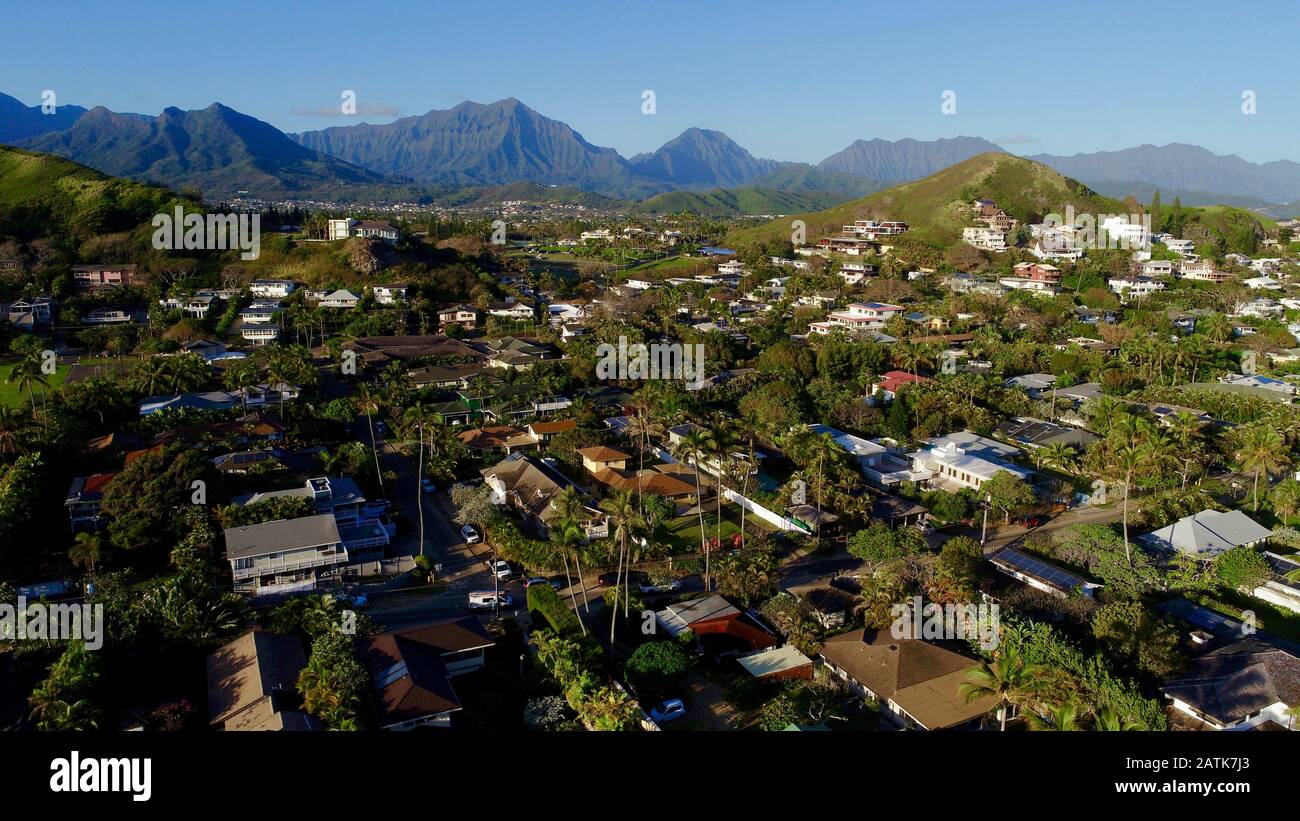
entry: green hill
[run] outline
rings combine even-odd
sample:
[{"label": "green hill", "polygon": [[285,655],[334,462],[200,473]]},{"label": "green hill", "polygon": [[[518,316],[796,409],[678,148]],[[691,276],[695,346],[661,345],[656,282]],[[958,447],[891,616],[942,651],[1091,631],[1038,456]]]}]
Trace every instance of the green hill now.
[{"label": "green hill", "polygon": [[[921,180],[881,191],[851,202],[811,213],[799,213],[758,226],[735,231],[724,240],[729,247],[785,242],[790,236],[792,219],[805,221],[808,241],[839,232],[842,226],[859,219],[905,220],[910,224],[908,240],[945,247],[959,240],[962,228],[971,224],[967,207],[975,199],[990,199],[1023,224],[1040,222],[1049,213],[1065,214],[1067,207],[1072,205],[1076,214],[1131,214],[1141,207],[1106,197],[1040,163],[1001,153],[990,152],[973,157]],[[1196,226],[1222,238],[1224,250],[1253,251],[1249,239],[1276,225],[1269,219],[1246,209],[1224,206],[1187,209],[1186,229]]]},{"label": "green hill", "polygon": [[111,177],[80,164],[55,156],[0,146],[0,209],[15,235],[25,238],[63,233],[84,236],[130,230],[148,222],[154,215],[183,200],[174,192],[156,185]]},{"label": "green hill", "polygon": [[687,212],[708,217],[723,217],[743,215],[782,214],[800,213],[813,209],[825,208],[844,199],[834,194],[822,192],[795,193],[755,187],[743,187],[734,189],[716,189],[704,192],[679,191],[661,194],[643,201],[636,206],[634,211],[647,214],[673,214]]},{"label": "green hill", "polygon": [[1073,205],[1077,213],[1120,213],[1126,210],[1121,202],[1106,198],[1042,165],[1010,155],[990,152],[971,158],[918,181],[895,187],[825,210],[799,214],[761,226],[735,232],[725,240],[730,245],[782,241],[790,237],[790,219],[801,219],[806,223],[808,240],[839,233],[841,227],[858,219],[906,220],[911,226],[909,234],[914,240],[946,245],[958,240],[963,227],[970,224],[967,208],[974,199],[989,198],[1022,223],[1039,221],[1052,212],[1063,213],[1067,205]]}]

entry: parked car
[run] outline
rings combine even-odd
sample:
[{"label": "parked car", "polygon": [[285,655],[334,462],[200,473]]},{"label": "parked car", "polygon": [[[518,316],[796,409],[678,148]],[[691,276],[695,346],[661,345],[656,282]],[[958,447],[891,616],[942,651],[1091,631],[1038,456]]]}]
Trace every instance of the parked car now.
[{"label": "parked car", "polygon": [[421,488],[423,493],[430,494],[437,492],[437,486],[430,478],[426,477],[421,479]]},{"label": "parked car", "polygon": [[336,601],[348,606],[358,608],[364,608],[368,606],[368,597],[363,594],[356,594],[342,593],[335,596]]},{"label": "parked car", "polygon": [[495,593],[491,591],[470,592],[468,599],[469,607],[473,609],[490,609],[495,606],[502,607],[508,607],[513,605],[513,598],[506,592]]},{"label": "parked car", "polygon": [[658,706],[650,711],[651,718],[657,723],[662,723],[669,722],[684,717],[686,713],[685,705],[681,699],[669,699],[664,701]]},{"label": "parked car", "polygon": [[1043,522],[1039,517],[1031,516],[1027,516],[1019,518],[1018,523],[1029,529],[1037,528],[1043,524]]},{"label": "parked car", "polygon": [[681,588],[681,582],[676,579],[669,579],[665,581],[656,581],[649,578],[638,581],[638,590],[642,593],[664,593],[676,591]]},{"label": "parked car", "polygon": [[494,573],[498,579],[504,580],[512,577],[513,571],[509,564],[503,560],[488,560],[487,562],[490,572]]},{"label": "parked car", "polygon": [[466,524],[461,529],[460,534],[467,544],[474,544],[481,541],[481,535],[477,528],[470,524]]},{"label": "parked car", "polygon": [[564,586],[558,580],[552,579],[548,579],[544,577],[537,576],[527,578],[524,582],[525,589],[537,585],[541,585],[548,584],[558,591]]},{"label": "parked car", "polygon": [[[619,584],[619,575],[617,571],[608,571],[598,576],[599,585],[611,587]],[[638,583],[647,578],[647,574],[643,571],[630,570],[632,571],[624,571],[629,583]]]}]

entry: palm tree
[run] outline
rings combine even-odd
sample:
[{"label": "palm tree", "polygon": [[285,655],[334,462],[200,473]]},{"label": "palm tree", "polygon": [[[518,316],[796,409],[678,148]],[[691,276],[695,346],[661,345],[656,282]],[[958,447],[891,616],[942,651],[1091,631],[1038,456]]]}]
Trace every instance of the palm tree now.
[{"label": "palm tree", "polygon": [[707,433],[693,425],[688,432],[681,437],[675,449],[678,457],[683,463],[690,462],[694,469],[697,508],[699,519],[701,546],[705,556],[704,586],[706,591],[710,590],[710,577],[709,550],[704,523],[700,483],[700,463],[708,449]]},{"label": "palm tree", "polygon": [[1136,722],[1129,718],[1120,716],[1113,708],[1105,707],[1093,713],[1092,727],[1093,731],[1106,731],[1110,732],[1123,731],[1131,731],[1140,729],[1140,725]]},{"label": "palm tree", "polygon": [[1116,449],[1112,456],[1110,468],[1123,483],[1123,504],[1122,521],[1123,537],[1127,563],[1131,565],[1131,549],[1128,532],[1128,516],[1130,493],[1133,475],[1147,463],[1148,454],[1145,448],[1129,444]]},{"label": "palm tree", "polygon": [[1035,457],[1040,467],[1044,464],[1057,468],[1068,473],[1073,471],[1074,463],[1077,455],[1075,449],[1063,442],[1055,442],[1035,451]]},{"label": "palm tree", "polygon": [[1103,437],[1107,436],[1114,422],[1126,412],[1124,403],[1112,397],[1102,396],[1087,403],[1084,411],[1092,426],[1092,430]]},{"label": "palm tree", "polygon": [[373,394],[367,386],[362,386],[358,393],[357,406],[367,417],[372,444],[372,450],[381,496],[385,496],[382,473],[378,456],[373,417],[380,409],[379,399]]},{"label": "palm tree", "polygon": [[959,686],[959,692],[968,703],[987,697],[996,698],[1000,711],[1000,730],[1005,731],[1009,708],[1014,705],[1022,705],[1027,699],[1027,692],[1036,668],[1025,664],[1017,651],[1006,649],[990,662],[985,662],[967,670],[965,675],[966,681]]},{"label": "palm tree", "polygon": [[[627,583],[623,577],[624,563],[627,552],[627,541],[630,531],[640,521],[631,489],[619,489],[601,502],[601,509],[607,513],[615,526],[614,539],[620,546],[615,590],[623,592],[625,596],[625,618],[630,608],[630,590],[624,590],[621,586]],[[610,642],[614,642],[617,611],[617,597],[611,612],[611,621]]]},{"label": "palm tree", "polygon": [[1276,513],[1286,521],[1300,513],[1300,481],[1293,479],[1287,479],[1277,484],[1273,489],[1270,496],[1273,507]]},{"label": "palm tree", "polygon": [[0,405],[0,456],[12,456],[24,452],[25,447],[21,439],[21,435],[25,428],[20,411],[18,409]]},{"label": "palm tree", "polygon": [[561,521],[557,520],[550,529],[551,540],[558,545],[558,551],[562,559],[566,580],[566,586],[570,593],[571,604],[584,635],[587,633],[582,617],[577,606],[572,578],[570,572],[568,557],[572,546],[580,542],[583,536],[582,530],[578,523],[571,520],[566,519]]},{"label": "palm tree", "polygon": [[1194,446],[1201,442],[1201,432],[1205,425],[1205,421],[1198,416],[1186,410],[1179,410],[1165,420],[1171,435],[1178,444],[1183,455],[1180,461],[1183,466],[1181,484],[1182,489],[1186,487],[1188,475],[1188,466],[1191,460],[1191,454],[1197,450]]},{"label": "palm tree", "polygon": [[95,569],[95,564],[101,557],[103,545],[103,540],[99,533],[89,533],[84,531],[76,534],[73,547],[68,552],[69,559],[74,566],[86,566],[93,575]]},{"label": "palm tree", "polygon": [[1259,481],[1261,473],[1269,474],[1280,470],[1289,463],[1282,435],[1274,428],[1266,424],[1256,424],[1241,429],[1238,438],[1238,445],[1235,456],[1243,470],[1250,470],[1254,472],[1254,497],[1253,510],[1258,511],[1259,493]]},{"label": "palm tree", "polygon": [[33,417],[37,416],[34,389],[35,385],[47,386],[48,381],[41,368],[41,360],[33,355],[24,358],[15,364],[6,378],[6,383],[16,383],[20,393],[25,390],[29,395]]},{"label": "palm tree", "polygon": [[557,511],[556,525],[562,533],[569,523],[577,525],[580,538],[570,542],[567,546],[572,553],[575,563],[585,611],[590,615],[590,607],[581,562],[585,535],[582,531],[581,523],[588,515],[585,501],[575,486],[568,486],[551,502]]},{"label": "palm tree", "polygon": [[[706,434],[707,447],[717,461],[717,471],[715,476],[717,493],[716,518],[716,539],[720,549],[722,544],[721,534],[723,491],[723,480],[730,462],[730,451],[736,440],[729,427],[724,424],[718,424]],[[708,557],[706,553],[706,576],[708,572]]]},{"label": "palm tree", "polygon": [[664,432],[664,427],[648,410],[646,406],[640,404],[630,419],[627,432],[630,437],[640,439],[638,474],[638,496],[639,504],[643,495],[642,474],[644,470],[644,457],[649,438],[662,436]]},{"label": "palm tree", "polygon": [[1083,720],[1084,716],[1078,704],[1072,700],[1056,705],[1049,705],[1040,712],[1035,710],[1026,711],[1026,719],[1029,729],[1035,731],[1080,731],[1084,729]]}]

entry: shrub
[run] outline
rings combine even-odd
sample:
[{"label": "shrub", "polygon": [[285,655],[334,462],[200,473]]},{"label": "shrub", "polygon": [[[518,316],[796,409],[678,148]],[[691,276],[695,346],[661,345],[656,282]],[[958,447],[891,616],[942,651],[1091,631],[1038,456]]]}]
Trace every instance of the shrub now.
[{"label": "shrub", "polygon": [[565,603],[549,584],[534,584],[526,589],[527,605],[530,613],[540,615],[549,627],[560,635],[568,635],[579,633],[581,629],[577,616]]}]

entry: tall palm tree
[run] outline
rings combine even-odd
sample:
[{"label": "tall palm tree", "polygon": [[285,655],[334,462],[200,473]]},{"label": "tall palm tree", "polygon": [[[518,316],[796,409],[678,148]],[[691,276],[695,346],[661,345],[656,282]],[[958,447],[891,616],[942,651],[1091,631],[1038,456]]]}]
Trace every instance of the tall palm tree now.
[{"label": "tall palm tree", "polygon": [[[731,461],[730,452],[736,440],[730,428],[725,424],[716,424],[706,435],[707,446],[717,463],[717,471],[715,476],[717,493],[716,516],[716,539],[719,549],[722,545],[721,532],[722,519],[723,480]],[[706,553],[706,576],[708,572],[708,557]]]},{"label": "tall palm tree", "polygon": [[1261,473],[1268,474],[1279,471],[1289,463],[1282,435],[1274,428],[1266,424],[1256,424],[1240,429],[1235,457],[1243,470],[1254,471],[1254,495],[1253,510],[1258,510],[1259,496],[1259,481]]},{"label": "tall palm tree", "polygon": [[1122,529],[1127,564],[1131,564],[1131,549],[1128,532],[1130,491],[1134,474],[1146,464],[1148,455],[1147,450],[1143,447],[1135,445],[1124,445],[1113,452],[1110,467],[1116,477],[1121,479],[1123,487]]},{"label": "tall palm tree", "polygon": [[558,512],[557,525],[562,531],[569,522],[577,525],[582,537],[568,544],[574,559],[585,610],[590,615],[590,607],[581,563],[585,534],[581,533],[581,523],[588,515],[585,501],[575,487],[567,486],[552,502]]},{"label": "tall palm tree", "polygon": [[1191,460],[1191,454],[1200,448],[1195,447],[1202,440],[1202,432],[1206,421],[1186,410],[1180,410],[1166,418],[1165,422],[1173,439],[1178,445],[1183,455],[1179,460],[1183,467],[1181,474],[1181,487],[1185,489],[1188,477],[1188,467]]},{"label": "tall palm tree", "polygon": [[34,355],[25,357],[14,365],[6,378],[6,383],[16,383],[20,393],[24,391],[28,392],[33,416],[36,417],[35,386],[39,385],[43,388],[49,384],[41,368],[41,360]]},{"label": "tall palm tree", "polygon": [[705,566],[704,583],[706,591],[710,590],[709,550],[704,523],[700,483],[700,463],[708,450],[708,441],[706,433],[701,429],[693,427],[681,437],[675,449],[679,459],[685,463],[691,463],[694,469],[697,509],[699,517],[701,548],[705,556]]},{"label": "tall palm tree", "polygon": [[642,501],[643,493],[642,474],[644,470],[644,457],[649,438],[662,436],[664,432],[664,427],[649,411],[645,405],[639,405],[630,419],[627,432],[630,437],[640,440],[638,471],[637,475],[638,485],[638,499],[644,516],[644,509]]},{"label": "tall palm tree", "polygon": [[[627,552],[627,541],[631,530],[638,525],[639,519],[632,491],[628,489],[619,489],[601,502],[601,509],[607,513],[615,527],[614,539],[620,546],[618,564],[616,572],[616,592],[622,592],[625,596],[625,618],[630,607],[630,590],[623,589],[627,582],[624,578],[624,563]],[[616,597],[611,614],[610,642],[614,641],[618,602]]]},{"label": "tall palm tree", "polygon": [[372,445],[372,450],[381,496],[385,495],[384,489],[383,478],[378,455],[373,418],[379,411],[381,406],[378,397],[373,394],[368,387],[363,385],[358,393],[357,406],[367,417]]},{"label": "tall palm tree", "polygon": [[569,555],[573,546],[582,540],[583,536],[582,530],[578,523],[571,520],[556,520],[550,531],[551,540],[558,545],[558,550],[562,559],[566,580],[566,586],[570,593],[571,605],[578,620],[584,636],[588,633],[577,605],[572,578],[570,574]]},{"label": "tall palm tree", "polygon": [[985,662],[966,670],[965,681],[959,687],[959,692],[969,703],[985,697],[991,697],[997,700],[1000,710],[1000,730],[1005,731],[1010,706],[1021,706],[1027,701],[1029,687],[1037,669],[1025,663],[1017,651],[1006,649],[997,655],[992,662]]}]

